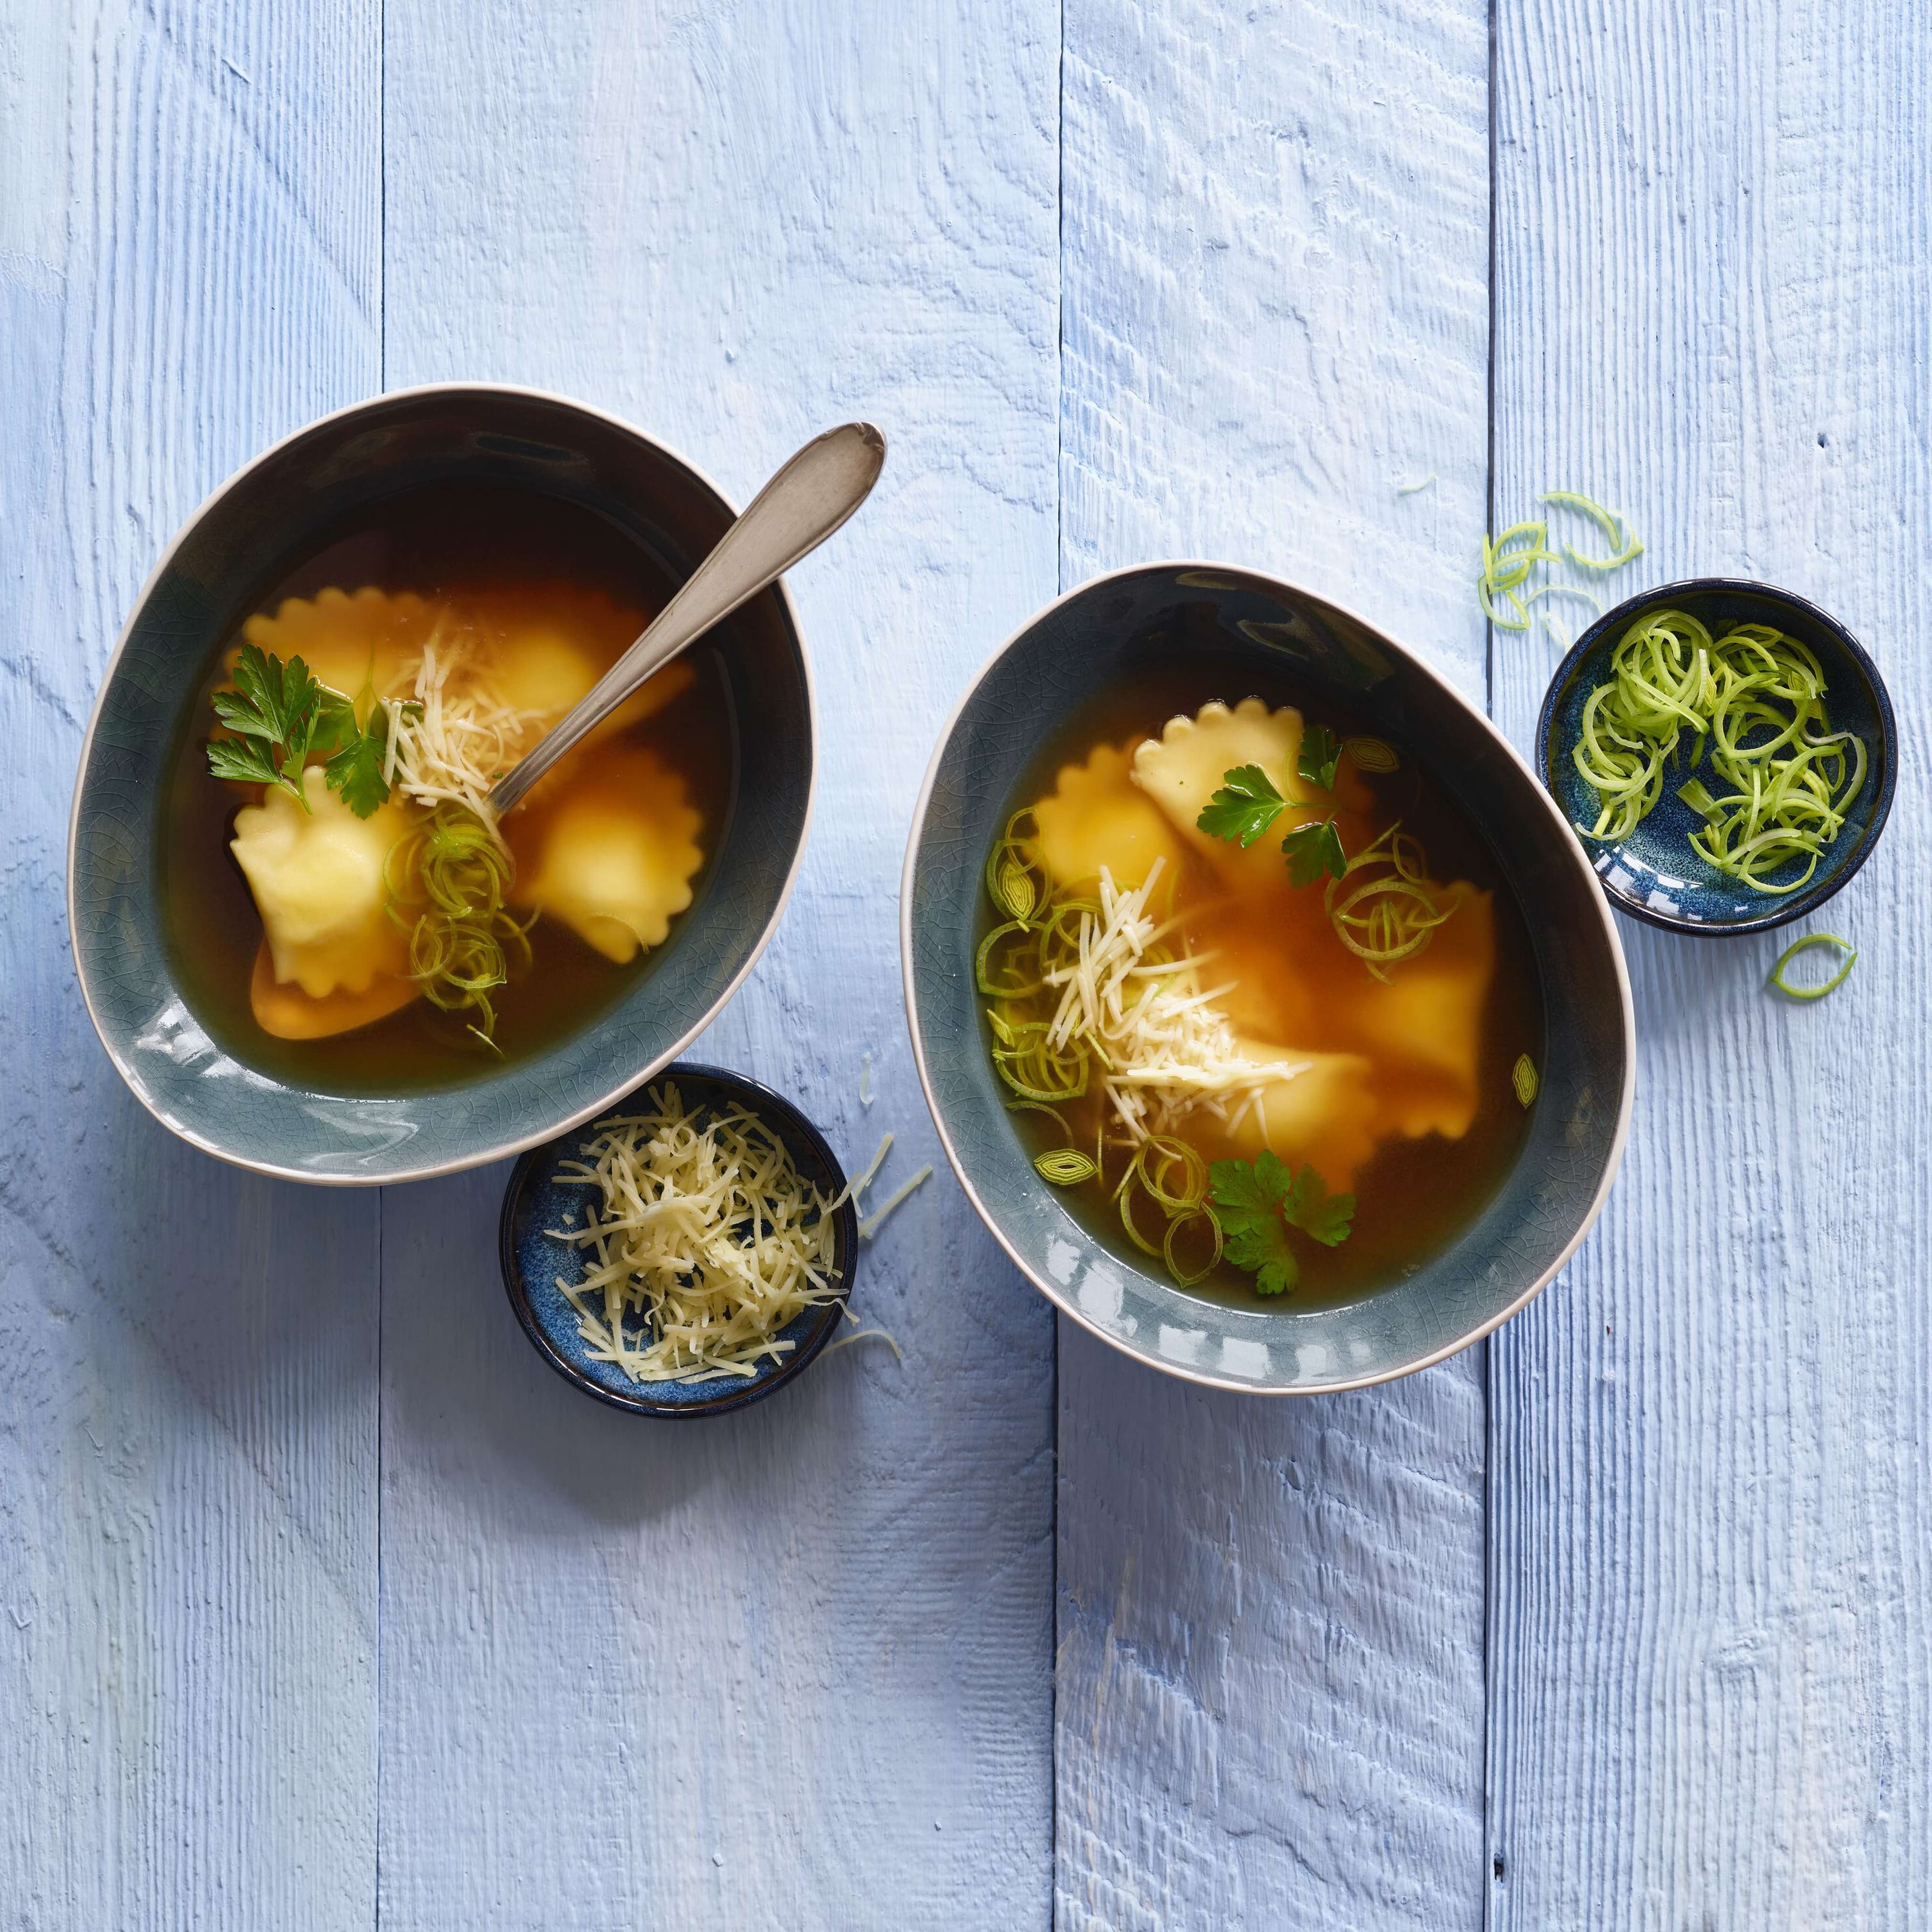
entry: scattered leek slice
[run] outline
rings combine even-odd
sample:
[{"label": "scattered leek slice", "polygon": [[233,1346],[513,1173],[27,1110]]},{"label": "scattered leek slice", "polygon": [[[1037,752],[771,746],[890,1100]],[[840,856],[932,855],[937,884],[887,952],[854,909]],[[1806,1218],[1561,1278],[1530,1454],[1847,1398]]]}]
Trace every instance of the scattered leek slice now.
[{"label": "scattered leek slice", "polygon": [[1044,884],[1028,838],[1019,830],[1021,821],[1033,816],[1030,806],[1014,814],[988,856],[986,868],[987,889],[996,907],[1008,920],[1029,921],[1046,896]]},{"label": "scattered leek slice", "polygon": [[1095,1178],[1099,1171],[1091,1157],[1079,1150],[1070,1147],[1043,1153],[1036,1156],[1033,1165],[1042,1178],[1053,1185],[1063,1187],[1076,1186]]},{"label": "scattered leek slice", "polygon": [[[1513,632],[1526,632],[1531,622],[1524,599],[1516,593],[1538,562],[1561,562],[1559,555],[1547,548],[1547,524],[1537,521],[1516,524],[1493,540],[1486,536],[1482,541],[1482,569],[1478,584],[1479,600],[1486,616],[1496,628]],[[1500,596],[1510,605],[1513,615],[1506,618],[1496,610],[1495,601]]]},{"label": "scattered leek slice", "polygon": [[[1808,1002],[1822,999],[1844,982],[1856,962],[1859,953],[1846,940],[1834,934],[1821,932],[1808,934],[1796,940],[1780,955],[1768,976],[1768,984],[1792,999]],[[1814,987],[1792,985],[1785,976],[1787,967],[1802,952],[1820,946],[1835,948],[1845,955],[1843,964],[1831,978]]]},{"label": "scattered leek slice", "polygon": [[[1596,600],[1580,586],[1550,584],[1524,594],[1521,590],[1536,564],[1568,562],[1577,567],[1603,574],[1621,568],[1642,554],[1643,548],[1624,518],[1576,492],[1556,490],[1544,494],[1543,502],[1574,511],[1594,522],[1612,548],[1610,556],[1594,556],[1582,554],[1567,542],[1558,550],[1550,548],[1547,521],[1529,520],[1514,525],[1496,539],[1483,538],[1482,567],[1477,584],[1478,600],[1486,618],[1497,628],[1514,633],[1526,632],[1532,626],[1529,605],[1542,596],[1564,595],[1580,597],[1594,604]],[[1546,612],[1543,618],[1546,630],[1567,646],[1567,639]]]},{"label": "scattered leek slice", "polygon": [[1343,740],[1343,749],[1361,772],[1376,773],[1391,772],[1400,767],[1400,757],[1393,748],[1380,739],[1368,736],[1352,736]]},{"label": "scattered leek slice", "polygon": [[1072,1144],[1072,1133],[1055,1107],[1044,1102],[1026,1100],[1013,1100],[1006,1103],[1009,1112],[1030,1112],[1044,1114],[1054,1123],[1069,1144],[1036,1155],[1033,1164],[1042,1178],[1057,1186],[1075,1186],[1095,1178],[1100,1171],[1096,1161]]},{"label": "scattered leek slice", "polygon": [[1540,1088],[1540,1077],[1534,1061],[1526,1052],[1519,1057],[1512,1070],[1512,1083],[1515,1094],[1522,1107],[1526,1110],[1534,1103]]},{"label": "scattered leek slice", "polygon": [[1596,558],[1580,554],[1567,542],[1563,546],[1563,555],[1576,566],[1604,574],[1621,568],[1643,554],[1644,547],[1630,529],[1626,519],[1576,492],[1558,490],[1544,493],[1543,502],[1565,507],[1580,512],[1596,524],[1614,549],[1612,556]]},{"label": "scattered leek slice", "polygon": [[[1342,944],[1364,960],[1373,976],[1387,981],[1387,968],[1420,952],[1454,908],[1440,908],[1428,886],[1426,856],[1418,841],[1401,831],[1399,820],[1348,861],[1342,877],[1330,880],[1324,890],[1324,909]],[[1359,874],[1368,875],[1350,890],[1348,881]]]}]

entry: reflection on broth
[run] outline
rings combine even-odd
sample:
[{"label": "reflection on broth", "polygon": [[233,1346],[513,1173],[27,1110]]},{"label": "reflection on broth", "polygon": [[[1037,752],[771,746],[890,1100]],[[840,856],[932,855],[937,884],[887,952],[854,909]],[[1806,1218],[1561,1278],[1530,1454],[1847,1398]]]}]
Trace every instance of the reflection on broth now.
[{"label": "reflection on broth", "polygon": [[586,512],[520,493],[465,487],[418,492],[380,508],[269,592],[213,663],[175,752],[158,860],[176,969],[200,1019],[232,1054],[277,1076],[338,1092],[388,1092],[458,1082],[551,1044],[603,1011],[644,970],[690,904],[725,830],[734,771],[728,700],[715,656],[700,650],[659,672],[549,772],[499,827],[487,806],[488,790],[592,686],[640,632],[671,586],[623,536]]},{"label": "reflection on broth", "polygon": [[1450,1243],[1492,1197],[1522,1144],[1528,1115],[1511,1078],[1520,1057],[1540,1065],[1543,1024],[1532,955],[1518,910],[1481,839],[1426,772],[1340,708],[1256,677],[1252,660],[1195,656],[1188,664],[1128,676],[1060,731],[1008,800],[1006,836],[989,856],[978,976],[990,1052],[1016,1128],[1042,1175],[1093,1234],[1191,1291],[1289,1311],[1347,1300],[1402,1277]]}]

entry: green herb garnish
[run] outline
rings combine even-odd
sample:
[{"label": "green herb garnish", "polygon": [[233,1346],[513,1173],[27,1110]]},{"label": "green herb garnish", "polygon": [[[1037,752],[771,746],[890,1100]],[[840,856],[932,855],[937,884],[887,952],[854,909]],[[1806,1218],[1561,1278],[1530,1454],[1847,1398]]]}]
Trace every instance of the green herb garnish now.
[{"label": "green herb garnish", "polygon": [[1282,841],[1282,850],[1288,857],[1291,883],[1298,887],[1310,885],[1327,872],[1338,880],[1345,876],[1348,866],[1333,817],[1304,825],[1292,830]]},{"label": "green herb garnish", "polygon": [[1252,1163],[1232,1160],[1215,1162],[1210,1168],[1213,1216],[1222,1233],[1226,1258],[1256,1276],[1256,1291],[1265,1295],[1285,1293],[1298,1285],[1300,1267],[1288,1236],[1291,1227],[1330,1247],[1348,1238],[1356,1204],[1353,1194],[1330,1193],[1312,1166],[1304,1166],[1296,1177],[1271,1150],[1264,1150]]},{"label": "green herb garnish", "polygon": [[1226,771],[1223,785],[1214,794],[1212,800],[1197,818],[1197,827],[1214,838],[1238,840],[1244,850],[1268,832],[1288,803],[1258,765],[1248,764]]},{"label": "green herb garnish", "polygon": [[[326,785],[339,793],[356,816],[366,819],[388,800],[392,789],[384,775],[391,722],[390,708],[368,690],[368,724],[358,728],[355,704],[314,678],[299,656],[284,662],[250,643],[240,647],[231,688],[214,692],[211,702],[220,722],[237,736],[211,740],[206,746],[210,772],[218,778],[280,788],[308,812],[302,776],[310,752],[332,753],[323,768]],[[419,705],[403,707],[420,716]]]},{"label": "green herb garnish", "polygon": [[[1800,938],[1782,952],[1769,975],[1768,984],[1792,999],[1808,1002],[1822,998],[1844,982],[1858,959],[1858,952],[1842,938],[1828,933],[1813,933]],[[1844,963],[1830,979],[1812,987],[1793,985],[1785,977],[1786,968],[1800,953],[1819,946],[1835,948],[1845,955]]]},{"label": "green herb garnish", "polygon": [[353,710],[346,700],[317,682],[299,656],[284,662],[253,644],[244,644],[238,656],[232,688],[214,692],[212,702],[218,721],[236,736],[211,740],[207,746],[209,770],[218,778],[280,787],[308,812],[301,774],[311,750],[333,751],[356,731]]},{"label": "green herb garnish", "polygon": [[1305,728],[1298,760],[1298,775],[1304,780],[1327,790],[1334,790],[1342,750],[1341,742],[1324,726],[1312,725]]},{"label": "green herb garnish", "polygon": [[[367,818],[388,800],[392,789],[385,774],[392,725],[392,706],[369,694],[368,722],[324,766],[326,782],[339,794],[358,818]],[[422,705],[412,701],[400,706],[403,722],[412,722],[422,715]]]},{"label": "green herb garnish", "polygon": [[1524,1052],[1516,1060],[1512,1070],[1512,1085],[1520,1105],[1526,1110],[1533,1105],[1540,1088],[1540,1077],[1534,1063],[1528,1054]]}]

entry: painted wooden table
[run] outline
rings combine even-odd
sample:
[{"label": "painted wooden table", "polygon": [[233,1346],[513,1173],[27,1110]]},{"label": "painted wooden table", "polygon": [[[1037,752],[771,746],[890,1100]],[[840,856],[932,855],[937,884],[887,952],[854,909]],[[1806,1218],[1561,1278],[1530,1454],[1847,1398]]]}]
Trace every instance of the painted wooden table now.
[{"label": "painted wooden table", "polygon": [[[1932,1922],[1932,1324],[1928,1316],[1928,484],[1932,482],[1932,16],[1886,0],[1064,0],[0,1],[0,1924],[10,1928],[406,1927],[1922,1928]],[[1812,1010],[1762,994],[1774,940],[1688,944],[1626,927],[1642,1047],[1631,1151],[1606,1218],[1564,1278],[1488,1347],[1374,1392],[1270,1405],[1161,1381],[1051,1318],[941,1174],[868,1256],[858,1304],[904,1346],[842,1350],[782,1400],[718,1426],[646,1428],[573,1396],[524,1343],[497,1285],[490,1237],[502,1170],[373,1195],[311,1192],[233,1173],[172,1142],[122,1090],[83,1016],[62,925],[65,808],[88,707],[122,615],[171,529],[232,466],[307,418],[386,387],[463,376],[552,386],[616,410],[688,451],[741,498],[809,431],[862,413],[893,440],[885,482],[858,522],[793,578],[824,700],[824,781],[803,883],[774,946],[702,1049],[797,1095],[850,1156],[896,1132],[891,1178],[937,1154],[900,1013],[894,894],[913,800],[938,723],[976,664],[1038,604],[1102,568],[1174,553],[1252,562],[1359,607],[1428,654],[1524,745],[1556,646],[1484,631],[1470,592],[1476,539],[1562,484],[1616,502],[1650,542],[1629,586],[1712,569],[1777,580],[1842,614],[1885,666],[1904,726],[1904,782],[1886,844],[1825,921],[1863,948],[1846,989]]]}]

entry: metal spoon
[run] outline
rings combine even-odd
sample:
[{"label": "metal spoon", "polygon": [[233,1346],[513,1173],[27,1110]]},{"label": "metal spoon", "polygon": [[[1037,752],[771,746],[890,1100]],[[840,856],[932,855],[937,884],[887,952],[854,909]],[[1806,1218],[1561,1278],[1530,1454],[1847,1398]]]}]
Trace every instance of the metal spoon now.
[{"label": "metal spoon", "polygon": [[488,804],[499,818],[517,804],[539,778],[650,677],[841,528],[868,496],[884,466],[886,440],[875,426],[857,422],[825,432],[804,446],[776,472],[676,593],[606,675],[490,791]]}]

